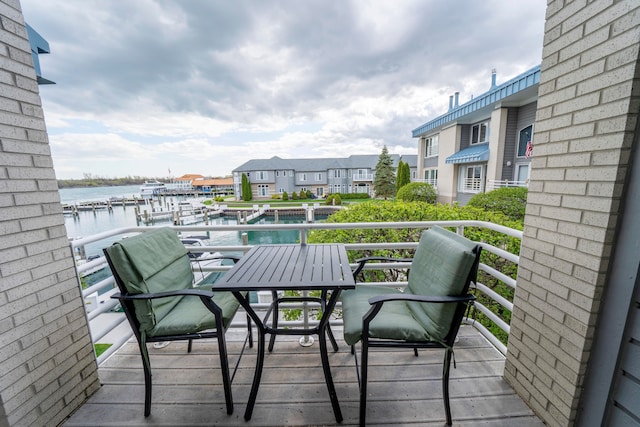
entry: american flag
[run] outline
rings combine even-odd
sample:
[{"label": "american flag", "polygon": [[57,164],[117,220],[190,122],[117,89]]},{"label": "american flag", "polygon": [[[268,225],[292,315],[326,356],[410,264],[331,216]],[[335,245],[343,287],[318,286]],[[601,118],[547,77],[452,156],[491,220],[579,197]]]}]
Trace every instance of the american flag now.
[{"label": "american flag", "polygon": [[533,148],[532,146],[532,142],[530,139],[527,143],[525,154],[525,157],[528,158],[532,156],[532,152]]}]

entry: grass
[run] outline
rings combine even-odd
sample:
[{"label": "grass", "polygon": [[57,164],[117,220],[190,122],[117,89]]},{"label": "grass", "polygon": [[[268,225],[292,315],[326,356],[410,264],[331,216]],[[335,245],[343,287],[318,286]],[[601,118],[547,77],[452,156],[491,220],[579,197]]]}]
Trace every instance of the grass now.
[{"label": "grass", "polygon": [[110,347],[113,345],[111,344],[94,344],[95,354],[96,352],[96,357],[98,357],[103,353]]}]

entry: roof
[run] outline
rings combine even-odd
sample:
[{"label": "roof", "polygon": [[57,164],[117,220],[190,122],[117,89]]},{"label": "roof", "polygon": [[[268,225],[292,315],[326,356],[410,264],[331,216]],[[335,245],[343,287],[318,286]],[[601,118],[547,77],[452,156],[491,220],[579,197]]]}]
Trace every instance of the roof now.
[{"label": "roof", "polygon": [[489,161],[489,143],[483,143],[470,146],[465,148],[446,158],[445,163],[450,164],[469,163],[476,162]]},{"label": "roof", "polygon": [[[277,156],[267,159],[252,159],[241,165],[232,171],[236,172],[264,171],[273,170],[294,170],[298,172],[320,172],[332,169],[351,169],[364,168],[375,169],[379,158],[379,154],[372,154],[370,155],[354,155],[344,158],[320,158],[298,159],[283,159]],[[410,164],[417,164],[417,155],[402,155],[403,162],[409,160]],[[395,154],[390,154],[394,165],[397,165],[402,156]],[[415,161],[410,157],[415,156]]]},{"label": "roof", "polygon": [[473,114],[488,107],[490,112],[495,104],[506,101],[508,99],[517,99],[519,95],[525,95],[528,99],[530,93],[537,95],[537,89],[540,79],[540,64],[506,82],[500,85],[493,87],[487,92],[463,104],[432,120],[420,126],[412,131],[412,136],[417,137],[429,132],[437,129],[449,123]]},{"label": "roof", "polygon": [[192,182],[192,185],[200,187],[205,186],[233,186],[233,178],[216,178],[212,179],[197,179]]}]

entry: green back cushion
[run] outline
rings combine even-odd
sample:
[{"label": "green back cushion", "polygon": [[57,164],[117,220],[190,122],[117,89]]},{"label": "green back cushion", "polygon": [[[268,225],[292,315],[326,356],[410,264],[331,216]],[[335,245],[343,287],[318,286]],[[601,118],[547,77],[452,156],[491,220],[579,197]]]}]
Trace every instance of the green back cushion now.
[{"label": "green back cushion", "polygon": [[[462,294],[467,283],[467,278],[475,260],[474,248],[476,244],[461,236],[435,226],[423,233],[411,265],[406,293],[435,296],[456,296]],[[449,331],[457,304],[424,304],[409,302],[409,307],[413,315],[423,326],[433,340],[443,340]]]},{"label": "green back cushion", "polygon": [[[111,259],[114,268],[124,284],[127,292],[131,294],[152,293],[191,288],[193,281],[193,275],[187,251],[174,232],[167,228],[161,228],[121,240],[106,249]],[[134,301],[136,316],[140,324],[140,331],[150,332],[160,320],[180,301],[183,297],[173,297],[142,301]]]}]

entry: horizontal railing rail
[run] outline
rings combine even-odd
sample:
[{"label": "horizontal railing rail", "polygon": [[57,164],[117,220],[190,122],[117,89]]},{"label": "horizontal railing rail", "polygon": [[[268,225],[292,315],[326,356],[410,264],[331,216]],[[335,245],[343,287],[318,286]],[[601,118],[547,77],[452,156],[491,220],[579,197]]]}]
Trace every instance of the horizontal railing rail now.
[{"label": "horizontal railing rail", "polygon": [[[461,221],[382,222],[352,223],[256,224],[167,226],[181,233],[209,233],[235,231],[241,232],[295,230],[299,231],[299,244],[306,244],[308,233],[313,230],[348,229],[427,229],[435,225],[446,227],[455,227],[460,235],[466,227],[475,227],[494,231],[518,239],[522,238],[522,231],[487,222],[465,220]],[[113,314],[112,310],[118,305],[118,301],[108,297],[116,291],[113,276],[109,277],[83,290],[82,294],[85,301],[94,300],[97,307],[91,307],[87,314],[94,343],[100,340],[127,320],[123,313]],[[104,241],[106,247],[115,237],[122,238],[154,229],[147,226],[138,226],[115,229],[70,241],[73,254],[86,245]],[[383,243],[345,243],[346,251],[357,251],[383,249],[414,249],[418,242],[385,242]],[[216,245],[212,246],[186,246],[187,250],[201,252],[205,251],[242,254],[250,249],[252,245]],[[512,303],[485,285],[478,283],[476,289],[509,311],[513,308]],[[130,329],[122,328],[129,331],[118,336],[112,346],[98,357],[99,365],[111,355],[133,335]],[[509,333],[509,325],[486,307],[476,301],[475,308],[492,321],[504,332]],[[482,242],[482,249],[518,265],[519,256]],[[480,269],[510,287],[515,288],[516,280],[482,263]],[[106,265],[106,259],[102,256],[77,267],[79,278],[91,271]],[[505,355],[506,347],[488,329],[476,322],[469,320],[478,330]],[[395,263],[367,263],[365,270],[388,269],[408,269],[411,264],[407,262]],[[200,272],[204,273],[229,270],[230,265],[201,265],[196,267]],[[314,310],[320,308],[315,304],[292,304],[281,304],[286,309]],[[232,323],[232,327],[242,328],[247,326],[242,318]],[[282,325],[301,326],[303,321],[280,321]],[[257,302],[256,310],[266,310],[270,304]],[[337,326],[342,324],[339,314],[330,322]],[[407,282],[393,282],[394,287],[405,287]],[[388,286],[388,282],[380,282],[373,285]],[[338,302],[337,309],[341,308]]]}]

